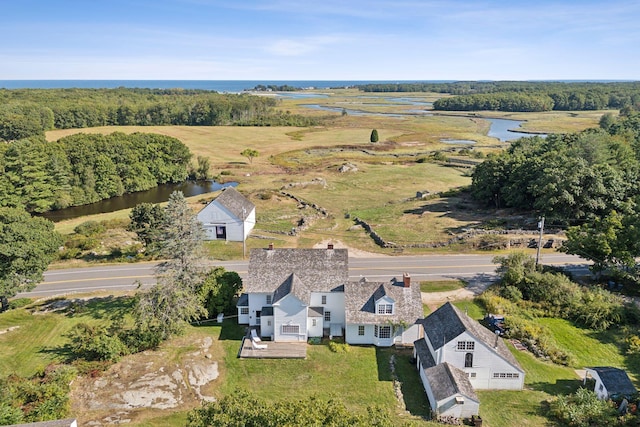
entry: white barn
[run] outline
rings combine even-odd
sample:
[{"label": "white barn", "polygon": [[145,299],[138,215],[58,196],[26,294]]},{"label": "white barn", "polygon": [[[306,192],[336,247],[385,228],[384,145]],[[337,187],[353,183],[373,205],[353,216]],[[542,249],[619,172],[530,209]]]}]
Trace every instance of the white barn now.
[{"label": "white barn", "polygon": [[[433,413],[440,416],[464,413],[463,417],[468,417],[471,409],[454,408],[447,406],[452,400],[437,394],[434,390],[444,389],[448,392],[461,394],[458,399],[460,405],[471,402],[477,414],[478,399],[470,392],[466,382],[473,389],[494,389],[521,390],[524,385],[524,371],[499,336],[490,331],[448,302],[421,321],[425,336],[414,343],[414,354],[423,384],[431,405]],[[438,371],[432,368],[447,363],[449,375],[444,375],[441,367]],[[447,385],[437,384],[443,378],[447,378]]]},{"label": "white barn", "polygon": [[219,196],[202,209],[197,215],[197,220],[202,223],[206,240],[244,241],[250,233],[255,224],[255,205],[232,187],[226,187]]}]

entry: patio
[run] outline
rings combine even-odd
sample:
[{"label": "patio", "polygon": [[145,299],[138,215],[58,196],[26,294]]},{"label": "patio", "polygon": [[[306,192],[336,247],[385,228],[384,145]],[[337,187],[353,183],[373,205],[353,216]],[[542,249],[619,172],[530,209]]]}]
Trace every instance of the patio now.
[{"label": "patio", "polygon": [[266,348],[256,349],[252,344],[251,338],[244,337],[237,357],[242,358],[277,359],[291,358],[294,359],[302,359],[306,358],[307,347],[307,343],[303,342],[282,342],[262,341],[261,344],[266,346]]}]

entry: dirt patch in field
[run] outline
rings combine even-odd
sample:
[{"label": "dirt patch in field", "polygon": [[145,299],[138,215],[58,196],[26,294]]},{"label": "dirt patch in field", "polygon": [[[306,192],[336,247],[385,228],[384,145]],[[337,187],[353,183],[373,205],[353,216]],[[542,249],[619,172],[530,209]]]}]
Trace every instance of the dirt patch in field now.
[{"label": "dirt patch in field", "polygon": [[95,426],[127,423],[144,419],[151,414],[157,416],[161,411],[186,410],[198,406],[201,402],[215,400],[210,394],[210,386],[218,377],[218,362],[213,360],[209,351],[214,341],[210,336],[189,344],[191,350],[178,356],[171,349],[145,352],[127,357],[113,366],[98,378],[81,378],[74,383],[71,396],[72,402],[72,412],[78,419],[80,425]]},{"label": "dirt patch in field", "polygon": [[471,280],[470,280],[466,287],[450,291],[442,292],[421,292],[422,303],[426,305],[432,312],[440,306],[445,303],[451,301],[451,302],[455,301],[471,299],[479,295],[497,280],[497,276],[488,274],[483,274]]}]

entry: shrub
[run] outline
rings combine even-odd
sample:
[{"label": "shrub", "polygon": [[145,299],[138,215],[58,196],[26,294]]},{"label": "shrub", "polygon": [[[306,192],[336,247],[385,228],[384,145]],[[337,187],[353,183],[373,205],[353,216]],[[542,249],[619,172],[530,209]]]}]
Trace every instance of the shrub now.
[{"label": "shrub", "polygon": [[522,292],[516,287],[514,286],[509,285],[509,286],[502,287],[500,290],[500,296],[509,300],[513,302],[517,302],[521,300],[522,300],[523,296]]},{"label": "shrub", "polygon": [[626,346],[627,344],[626,354],[631,355],[640,355],[640,337],[636,335],[633,335],[626,338]]},{"label": "shrub", "polygon": [[87,221],[80,224],[74,228],[74,232],[79,235],[88,236],[93,236],[105,232],[106,228],[103,223],[91,220],[93,221]]},{"label": "shrub", "polygon": [[77,249],[85,251],[94,249],[98,246],[99,242],[94,238],[81,235],[77,235],[79,236],[74,236],[69,239],[65,242],[65,247],[69,249]]},{"label": "shrub", "polygon": [[[65,365],[47,367],[45,371],[30,378],[23,378],[16,375],[12,375],[0,381],[0,421],[3,425],[8,422],[31,422],[53,420],[65,418],[69,412],[69,394],[71,381],[76,377],[78,372],[74,367]],[[17,413],[14,408],[22,408],[21,414]]]},{"label": "shrub", "polygon": [[332,352],[337,353],[347,353],[351,350],[350,349],[349,345],[346,343],[341,343],[333,341],[329,341],[329,348]]},{"label": "shrub", "polygon": [[596,287],[587,290],[583,292],[580,300],[572,306],[571,314],[575,321],[579,324],[589,328],[602,331],[620,323],[623,317],[624,309],[621,298],[605,290]]},{"label": "shrub", "polygon": [[437,151],[439,152],[435,152],[432,156],[432,159],[436,161],[447,161],[448,158],[447,157],[443,152]]},{"label": "shrub", "polygon": [[78,248],[65,248],[65,249],[59,252],[58,254],[58,258],[62,260],[65,260],[79,258],[82,256],[82,251]]},{"label": "shrub", "polygon": [[129,350],[119,337],[110,333],[105,326],[94,326],[83,323],[78,323],[71,331],[68,335],[70,339],[70,348],[76,357],[82,358],[88,361],[94,361],[94,360],[115,362],[119,360],[121,356],[129,353]]},{"label": "shrub", "polygon": [[28,298],[18,298],[11,300],[9,303],[9,309],[15,309],[27,306],[33,302],[32,299]]},{"label": "shrub", "polygon": [[579,388],[576,393],[565,396],[560,396],[554,401],[550,403],[549,411],[549,415],[558,420],[563,425],[582,427],[614,425],[617,414],[617,411],[611,402],[598,399],[595,393],[584,388]]}]

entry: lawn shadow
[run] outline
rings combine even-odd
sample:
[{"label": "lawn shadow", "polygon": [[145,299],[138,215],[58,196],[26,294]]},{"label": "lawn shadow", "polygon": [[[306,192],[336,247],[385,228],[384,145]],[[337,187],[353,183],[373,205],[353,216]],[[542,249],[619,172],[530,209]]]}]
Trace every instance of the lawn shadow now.
[{"label": "lawn shadow", "polygon": [[530,384],[529,387],[534,390],[541,391],[553,396],[566,395],[573,393],[584,384],[581,379],[559,379],[554,383],[542,382]]},{"label": "lawn shadow", "polygon": [[375,349],[377,366],[378,376],[378,381],[392,381],[393,379],[390,368],[390,359],[392,352],[392,350],[388,348],[381,348],[376,346]]},{"label": "lawn shadow", "polygon": [[52,354],[59,358],[62,362],[66,364],[70,364],[79,358],[71,349],[69,342],[65,344],[56,346],[48,347],[44,347],[38,350],[38,353],[43,354]]},{"label": "lawn shadow", "polygon": [[129,296],[111,296],[94,298],[87,300],[74,300],[74,304],[67,313],[69,316],[80,315],[86,315],[96,319],[121,319],[132,312],[135,302],[135,297]]},{"label": "lawn shadow", "polygon": [[[393,381],[395,394],[396,399],[400,400],[406,410],[412,415],[426,419],[428,419],[431,415],[429,402],[417,369],[412,349],[380,348],[376,346],[376,356],[378,371],[378,381]],[[393,364],[390,362],[393,358]]]}]

